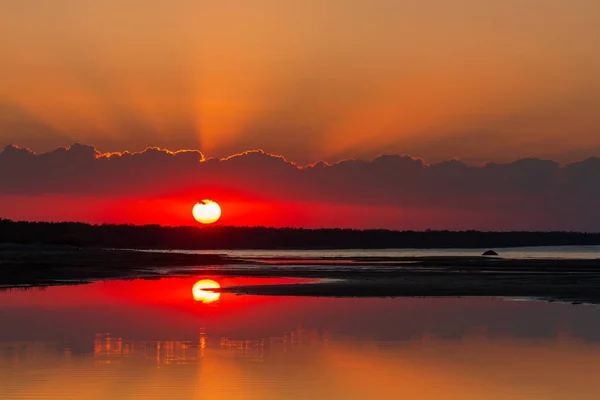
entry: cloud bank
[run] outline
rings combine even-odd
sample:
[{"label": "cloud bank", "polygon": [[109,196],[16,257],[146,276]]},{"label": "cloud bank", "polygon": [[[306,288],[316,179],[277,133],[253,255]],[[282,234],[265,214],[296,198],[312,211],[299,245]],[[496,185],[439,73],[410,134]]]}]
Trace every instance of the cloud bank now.
[{"label": "cloud bank", "polygon": [[[491,163],[476,166],[453,160],[430,164],[421,159],[402,155],[384,155],[371,160],[347,160],[329,164],[322,162],[302,167],[290,162],[283,157],[255,150],[220,159],[206,158],[201,152],[192,150],[175,152],[151,147],[142,152],[101,153],[91,146],[76,144],[70,147],[39,154],[13,145],[5,146],[0,155],[0,218],[87,220],[91,222],[159,222],[166,224],[187,223],[175,215],[188,215],[188,205],[203,198],[214,198],[237,216],[223,221],[231,224],[366,227],[405,229],[542,229],[600,231],[600,158],[594,158],[563,165],[551,160],[526,159],[504,164]],[[139,219],[142,208],[131,212],[132,221],[118,206],[127,202],[154,201],[162,201],[150,207],[147,217]],[[104,204],[103,218],[84,210],[97,202]],[[181,207],[170,220],[168,209],[176,204]],[[106,204],[116,207],[112,215]],[[161,221],[151,219],[161,214]]]}]

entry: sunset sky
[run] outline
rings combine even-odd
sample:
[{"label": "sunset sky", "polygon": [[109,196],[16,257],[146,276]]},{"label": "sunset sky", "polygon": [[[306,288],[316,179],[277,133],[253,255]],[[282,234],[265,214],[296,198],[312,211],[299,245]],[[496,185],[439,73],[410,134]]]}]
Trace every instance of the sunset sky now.
[{"label": "sunset sky", "polygon": [[[374,227],[401,229],[557,229],[600,230],[600,214],[596,210],[598,160],[587,158],[600,155],[600,8],[598,0],[420,0],[309,0],[301,2],[274,0],[215,1],[201,0],[0,0],[0,66],[0,144],[15,144],[0,154],[0,218],[177,224],[192,224],[191,205],[204,198],[213,198],[223,206],[223,224]],[[72,151],[55,149],[83,143]],[[378,159],[382,154],[407,155]],[[244,153],[259,148],[265,153]]]}]

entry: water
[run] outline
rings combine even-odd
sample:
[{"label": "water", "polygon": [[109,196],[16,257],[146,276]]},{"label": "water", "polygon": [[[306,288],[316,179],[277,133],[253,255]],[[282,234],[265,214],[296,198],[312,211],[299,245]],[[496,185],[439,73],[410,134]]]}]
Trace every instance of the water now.
[{"label": "water", "polygon": [[[269,257],[278,258],[282,257],[303,258],[338,257],[414,257],[437,256],[479,256],[489,248],[475,248],[471,249],[380,249],[370,250],[356,249],[334,250],[173,250],[173,252],[192,253],[215,253],[226,254],[233,257],[254,258],[262,258]],[[494,249],[503,257],[519,259],[528,258],[551,258],[574,259],[595,259],[600,258],[600,246],[539,246],[537,247],[523,247]]]},{"label": "water", "polygon": [[[0,292],[0,399],[199,399],[222,400],[245,399],[454,399],[458,400],[551,399],[597,399],[600,387],[596,369],[600,363],[600,307],[483,298],[443,299],[348,299],[251,297],[226,294],[209,296],[203,288],[192,289],[199,278],[102,282],[88,285]],[[286,281],[282,279],[212,278],[223,286]]]}]

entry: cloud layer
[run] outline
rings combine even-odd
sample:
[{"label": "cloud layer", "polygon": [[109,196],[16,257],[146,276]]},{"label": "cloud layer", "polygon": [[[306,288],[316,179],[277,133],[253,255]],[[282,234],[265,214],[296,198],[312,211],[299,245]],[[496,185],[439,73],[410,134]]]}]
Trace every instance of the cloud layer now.
[{"label": "cloud layer", "polygon": [[[70,147],[39,154],[9,144],[0,153],[0,203],[21,202],[19,216],[44,219],[44,209],[30,209],[36,204],[53,204],[48,210],[48,219],[52,219],[51,209],[69,204],[73,210],[79,198],[83,204],[98,201],[120,204],[125,201],[162,201],[162,206],[179,203],[187,211],[187,205],[204,198],[213,198],[223,204],[232,203],[237,215],[244,215],[244,208],[262,204],[262,212],[249,211],[250,217],[226,220],[230,224],[324,226],[405,228],[492,229],[550,229],[600,231],[600,184],[600,159],[594,158],[564,165],[548,160],[524,159],[504,164],[489,163],[481,166],[468,165],[457,160],[428,164],[422,159],[401,155],[384,155],[371,160],[347,160],[332,164],[322,163],[299,167],[282,157],[255,150],[220,159],[207,159],[198,151],[173,152],[152,147],[138,153],[101,153],[89,145],[76,144]],[[80,210],[70,218],[68,210],[62,210],[62,219],[86,219]],[[159,222],[169,224],[183,223],[177,219],[170,220],[166,211]],[[19,207],[14,204],[0,213],[0,217],[15,217],[8,214]],[[306,215],[311,223],[295,219],[295,215]],[[27,198],[48,200],[27,205]],[[128,222],[126,212],[117,222]],[[105,210],[106,220],[116,222]],[[153,210],[144,221],[152,222]]]}]

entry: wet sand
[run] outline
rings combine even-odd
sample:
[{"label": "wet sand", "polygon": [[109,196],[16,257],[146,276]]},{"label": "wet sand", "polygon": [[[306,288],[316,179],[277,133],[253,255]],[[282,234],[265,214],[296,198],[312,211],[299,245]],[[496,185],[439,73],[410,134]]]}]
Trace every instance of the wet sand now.
[{"label": "wet sand", "polygon": [[86,283],[98,280],[125,278],[156,278],[170,274],[174,268],[197,268],[203,266],[215,266],[235,263],[236,261],[217,254],[186,254],[163,252],[146,252],[122,250],[108,250],[93,248],[78,248],[66,246],[28,246],[0,245],[0,287],[43,286],[62,284],[71,284]]},{"label": "wet sand", "polygon": [[323,280],[319,283],[262,285],[222,288],[222,292],[251,295],[303,296],[354,297],[430,297],[483,296],[531,298],[578,303],[600,303],[600,260],[580,259],[511,259],[483,257],[406,257],[402,258],[313,259],[283,260],[279,267],[274,266],[275,262],[271,260],[260,268],[245,269],[238,266],[227,267],[221,274],[233,276],[319,278]]},{"label": "wet sand", "polygon": [[0,246],[0,288],[86,283],[99,280],[137,278],[154,279],[167,276],[225,276],[315,278],[322,279],[317,283],[223,287],[220,291],[249,295],[356,297],[394,297],[481,296],[524,297],[573,302],[600,303],[600,259],[508,259],[496,257],[408,257],[298,258],[267,259],[255,258],[233,258],[217,254],[185,254],[173,252],[146,252],[122,250],[83,249],[64,247]]}]

